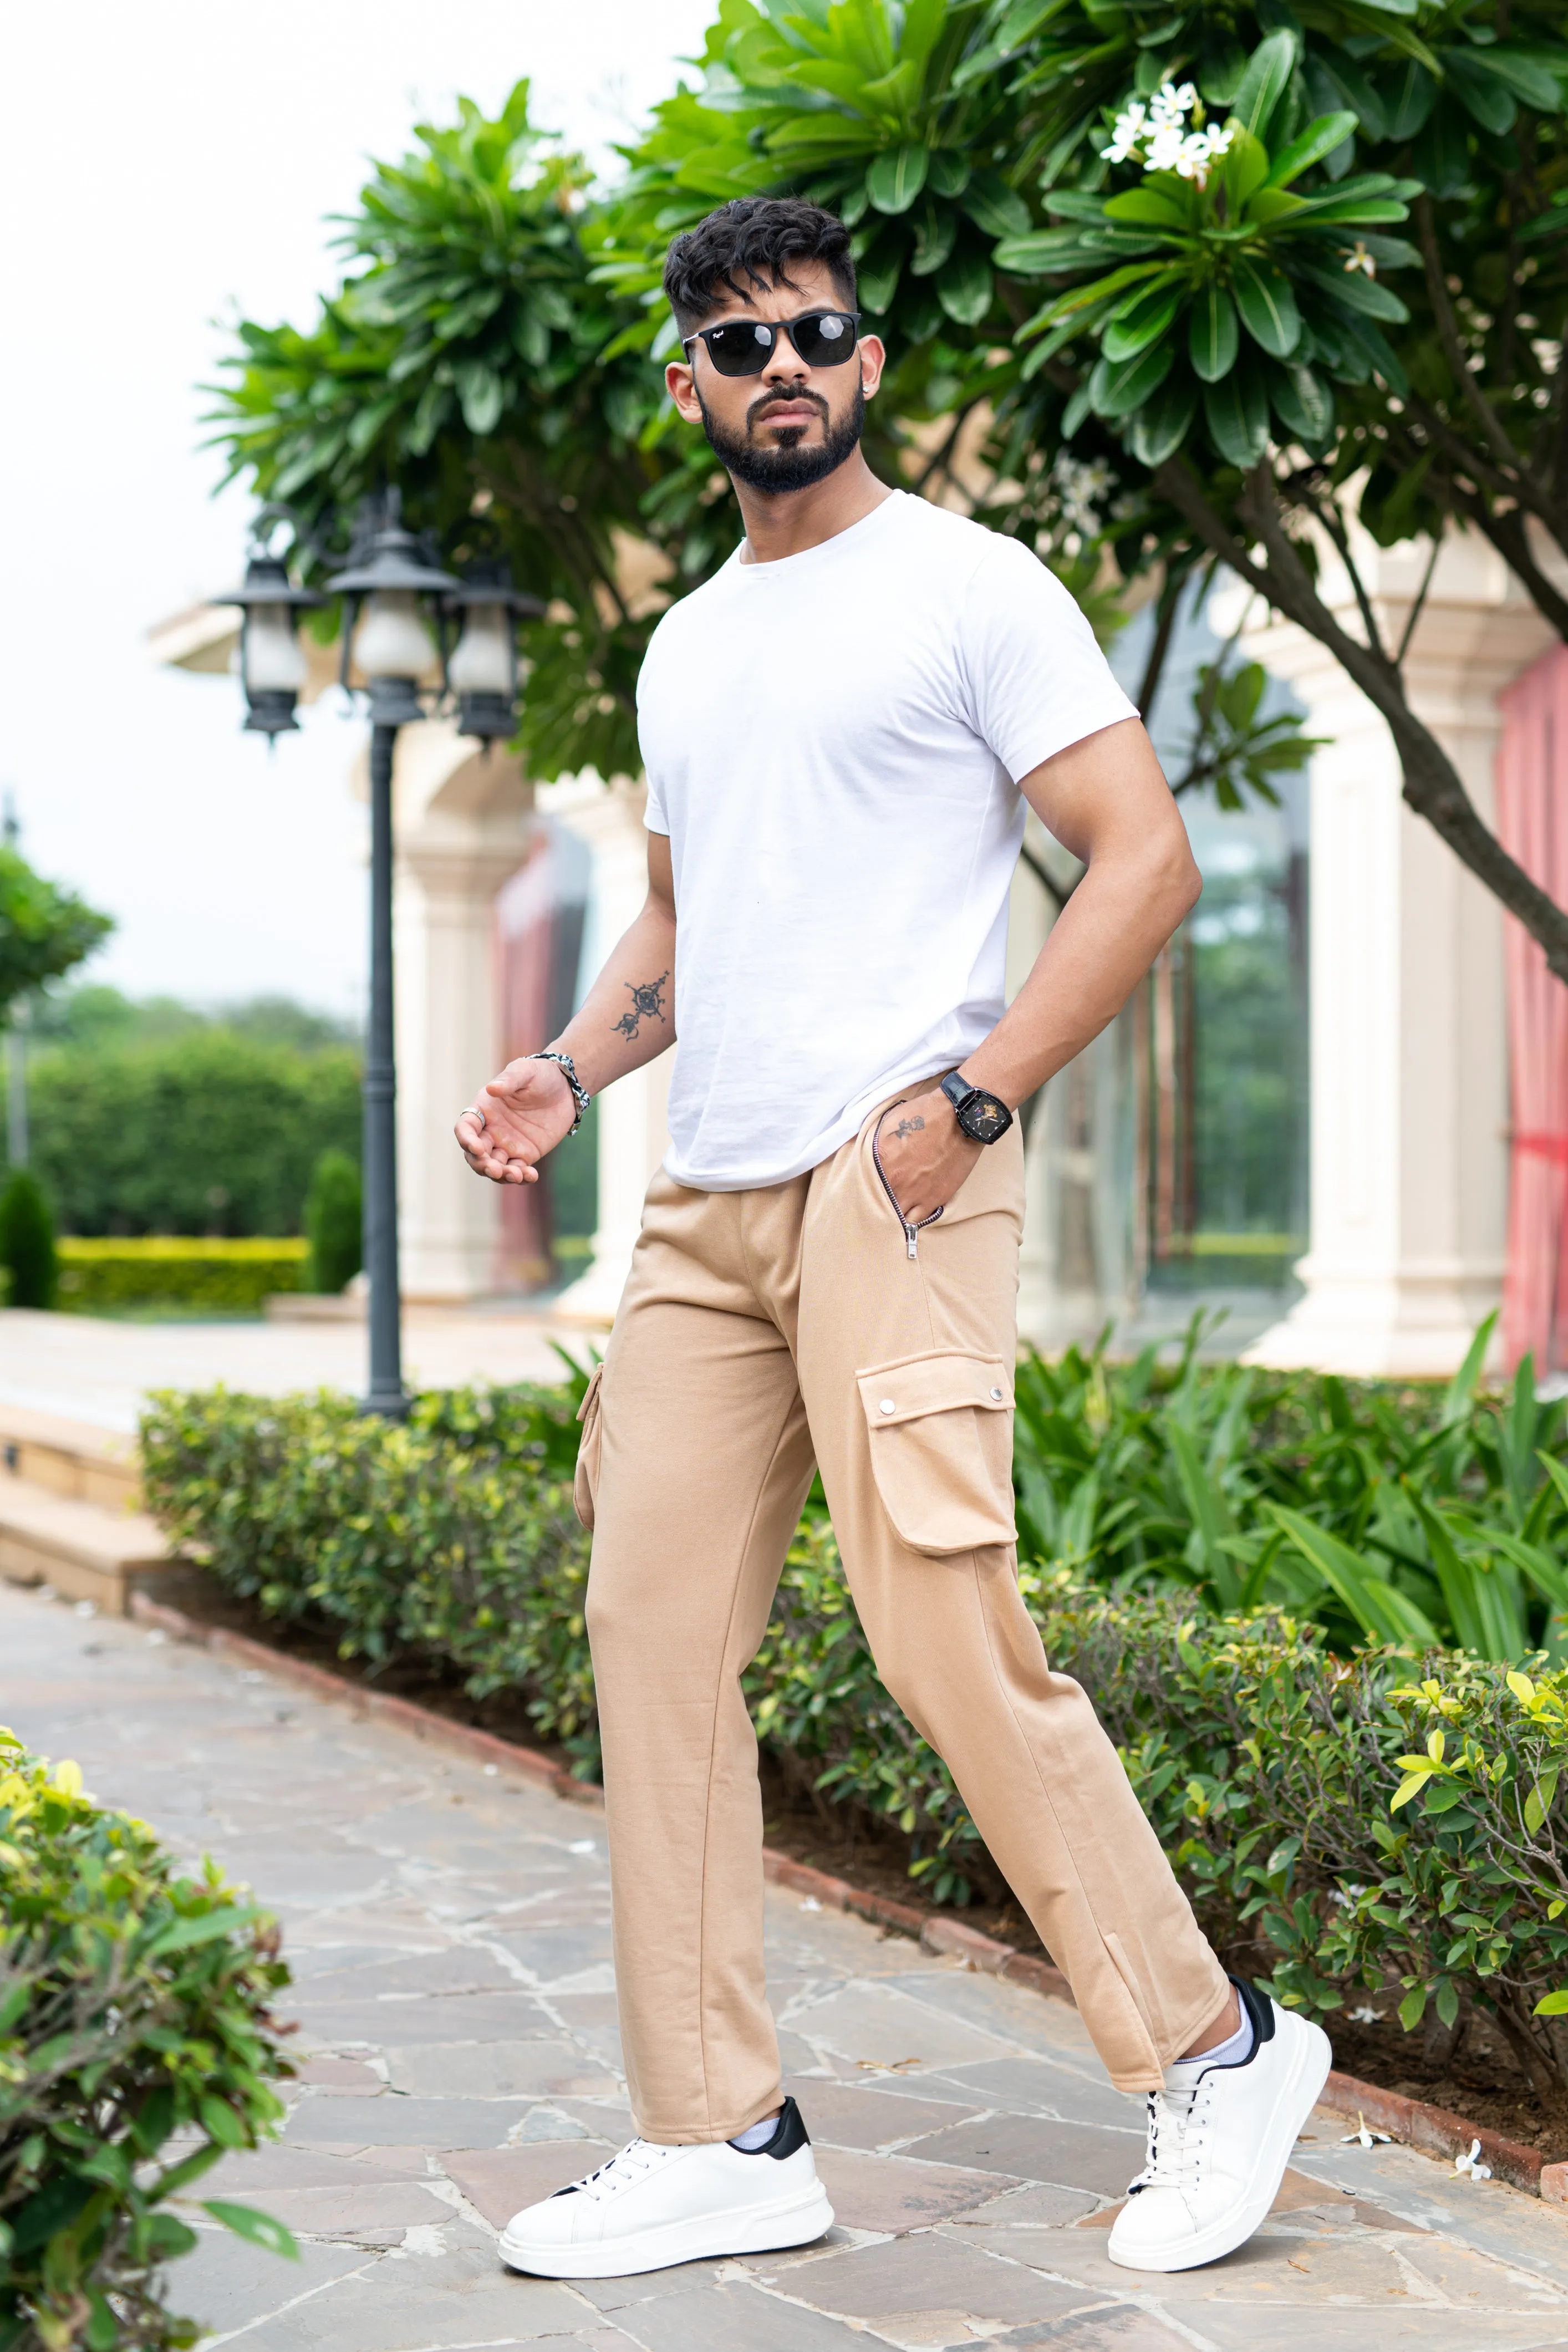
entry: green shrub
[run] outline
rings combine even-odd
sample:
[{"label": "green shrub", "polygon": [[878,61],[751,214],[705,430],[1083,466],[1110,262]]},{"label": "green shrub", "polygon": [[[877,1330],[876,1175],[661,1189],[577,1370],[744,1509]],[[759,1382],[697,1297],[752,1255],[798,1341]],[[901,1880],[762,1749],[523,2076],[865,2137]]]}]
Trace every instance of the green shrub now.
[{"label": "green shrub", "polygon": [[345,1045],[306,1051],[216,1028],[99,1052],[68,1045],[36,1053],[29,1076],[34,1164],[50,1190],[63,1230],[88,1235],[159,1232],[265,1235],[294,1233],[313,1165],[325,1149],[357,1150],[361,1124],[360,1057]]},{"label": "green shrub", "polygon": [[107,1239],[64,1236],[59,1243],[58,1305],[72,1312],[93,1314],[138,1307],[175,1307],[217,1314],[242,1314],[258,1312],[267,1296],[298,1290],[306,1261],[307,1244],[292,1239],[201,1239],[158,1235],[126,1239]]},{"label": "green shrub", "polygon": [[1179,1588],[1221,1612],[1270,1604],[1321,1623],[1338,1648],[1366,1639],[1455,1643],[1510,1663],[1540,1647],[1568,1654],[1568,1472],[1561,1451],[1566,1403],[1537,1400],[1529,1358],[1504,1395],[1484,1391],[1479,1379],[1494,1318],[1481,1327],[1461,1370],[1447,1387],[1352,1382],[1308,1371],[1285,1375],[1197,1360],[1198,1318],[1176,1365],[1161,1365],[1152,1348],[1128,1366],[1073,1348],[1051,1363],[1031,1355],[1018,1365],[1015,1470],[1022,1553],[1074,1566],[1118,1591]]},{"label": "green shrub", "polygon": [[30,1171],[19,1168],[11,1173],[0,1193],[0,1265],[8,1276],[7,1304],[13,1307],[48,1309],[56,1304],[57,1255],[52,1217],[44,1190]]},{"label": "green shrub", "polygon": [[[0,1731],[0,2352],[143,2352],[195,2343],[198,2330],[166,2310],[162,2270],[197,2239],[170,2208],[226,2152],[271,2136],[283,2110],[268,2083],[291,2071],[272,2031],[269,2005],[289,1979],[273,1924],[207,1865],[200,1879],[182,1875],[143,1824],[93,1804],[73,1763],[49,1769]],[[204,2210],[242,2235],[281,2252],[296,2252],[287,2231],[265,2215],[214,2199]]]},{"label": "green shrub", "polygon": [[[1080,1561],[1023,1568],[1019,1580],[1055,1663],[1088,1686],[1215,1940],[1262,1943],[1249,1961],[1289,2000],[1321,2014],[1362,1985],[1395,1998],[1409,2026],[1430,2000],[1446,2021],[1467,2001],[1489,2009],[1537,2082],[1568,2086],[1568,2046],[1551,2004],[1568,1978],[1568,1841],[1563,1841],[1557,1773],[1568,1756],[1568,1674],[1384,1642],[1336,1656],[1319,1629],[1268,1607],[1217,1617],[1180,1589],[1117,1594],[1087,1581]],[[153,1510],[228,1586],[279,1617],[311,1616],[335,1630],[344,1656],[422,1658],[455,1669],[473,1696],[516,1689],[542,1736],[563,1742],[584,1777],[598,1769],[593,1682],[583,1614],[588,1547],[569,1506],[580,1375],[561,1391],[449,1391],[419,1399],[405,1428],[360,1416],[347,1399],[165,1395],[153,1400],[142,1425],[143,1486]],[[810,1512],[792,1548],[764,1643],[744,1682],[761,1740],[787,1773],[905,1841],[911,1873],[939,1902],[1001,1883],[943,1764],[915,1733],[880,1685],[855,1614],[826,1517]]]},{"label": "green shrub", "polygon": [[359,1165],[346,1152],[331,1148],[317,1159],[305,1201],[302,1223],[310,1250],[300,1287],[314,1294],[339,1295],[363,1265],[363,1188]]}]

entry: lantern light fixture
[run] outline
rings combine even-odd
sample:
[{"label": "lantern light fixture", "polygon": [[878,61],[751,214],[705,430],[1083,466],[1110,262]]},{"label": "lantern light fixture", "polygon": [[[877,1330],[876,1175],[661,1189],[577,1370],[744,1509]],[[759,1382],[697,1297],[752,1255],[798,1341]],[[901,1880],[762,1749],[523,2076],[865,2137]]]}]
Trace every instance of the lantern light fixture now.
[{"label": "lantern light fixture", "polygon": [[416,536],[403,525],[397,492],[388,492],[345,568],[328,582],[329,589],[348,598],[342,634],[341,682],[348,688],[352,665],[367,681],[373,726],[395,728],[426,715],[419,698],[419,683],[437,656],[419,610],[420,599],[446,596],[460,588],[459,581],[439,568]]},{"label": "lantern light fixture", "polygon": [[306,659],[296,635],[299,611],[323,605],[327,600],[321,594],[291,584],[285,562],[269,551],[266,542],[267,515],[260,518],[240,590],[211,599],[216,605],[237,605],[242,613],[238,666],[247,703],[246,730],[261,732],[273,740],[282,731],[297,730],[296,702],[307,675]]},{"label": "lantern light fixture", "polygon": [[458,699],[458,732],[489,742],[511,737],[518,725],[519,670],[515,627],[520,617],[541,615],[545,608],[541,599],[516,590],[504,558],[478,558],[464,565],[461,582],[445,599],[447,609],[460,619],[460,635],[447,667],[447,683]]}]

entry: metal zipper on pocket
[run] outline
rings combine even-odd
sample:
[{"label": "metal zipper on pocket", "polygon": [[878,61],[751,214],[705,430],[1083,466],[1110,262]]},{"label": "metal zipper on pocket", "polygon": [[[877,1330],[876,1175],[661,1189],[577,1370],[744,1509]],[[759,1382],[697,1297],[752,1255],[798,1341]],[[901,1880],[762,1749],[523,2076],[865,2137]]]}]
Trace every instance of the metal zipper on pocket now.
[{"label": "metal zipper on pocket", "polygon": [[939,1219],[943,1213],[941,1206],[929,1217],[917,1224],[910,1223],[905,1217],[880,1160],[877,1137],[874,1133],[872,1139],[873,1159],[879,1177],[904,1232],[908,1258],[912,1261],[918,1260],[918,1234]]}]

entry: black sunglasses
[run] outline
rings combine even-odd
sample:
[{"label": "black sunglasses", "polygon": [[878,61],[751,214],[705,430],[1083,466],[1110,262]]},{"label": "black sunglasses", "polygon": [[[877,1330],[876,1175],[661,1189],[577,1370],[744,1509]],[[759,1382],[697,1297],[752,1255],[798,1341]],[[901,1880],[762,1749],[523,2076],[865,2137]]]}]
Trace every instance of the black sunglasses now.
[{"label": "black sunglasses", "polygon": [[847,360],[857,346],[859,311],[813,310],[787,321],[725,320],[682,340],[682,347],[689,362],[694,342],[703,341],[716,372],[729,378],[760,375],[773,356],[780,331],[787,335],[801,360],[809,367],[835,366]]}]

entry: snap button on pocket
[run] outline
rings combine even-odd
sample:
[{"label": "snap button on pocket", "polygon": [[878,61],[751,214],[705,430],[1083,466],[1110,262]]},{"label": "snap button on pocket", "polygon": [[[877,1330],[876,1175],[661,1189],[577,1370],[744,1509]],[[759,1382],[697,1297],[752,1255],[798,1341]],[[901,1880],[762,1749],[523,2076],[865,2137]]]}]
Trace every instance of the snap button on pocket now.
[{"label": "snap button on pocket", "polygon": [[[913,1358],[858,1373],[874,1478],[881,1503],[895,1533],[910,1549],[933,1558],[1010,1544],[1016,1538],[1013,1514],[1011,1392],[1001,1359],[942,1352]],[[897,1374],[897,1394],[885,1392],[888,1373]]]}]

